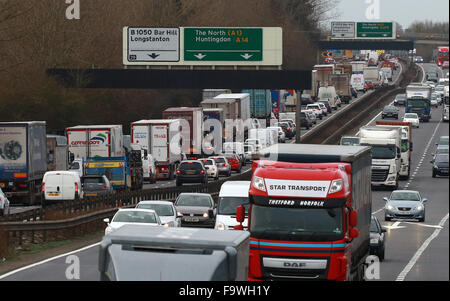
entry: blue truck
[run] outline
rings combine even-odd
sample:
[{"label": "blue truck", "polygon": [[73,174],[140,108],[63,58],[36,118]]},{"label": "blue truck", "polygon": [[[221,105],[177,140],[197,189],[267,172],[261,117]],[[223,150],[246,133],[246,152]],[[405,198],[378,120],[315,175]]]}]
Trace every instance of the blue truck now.
[{"label": "blue truck", "polygon": [[47,170],[46,121],[32,121],[30,122],[0,122],[0,186],[5,193],[9,195],[10,203],[19,203],[32,205],[40,201],[40,194],[43,176]]},{"label": "blue truck", "polygon": [[406,90],[407,98],[406,108],[405,113],[417,113],[421,121],[428,122],[431,118],[431,96],[432,88],[428,86],[423,85],[420,83],[414,83],[407,86]]},{"label": "blue truck", "polygon": [[246,90],[242,90],[242,93],[248,93],[250,96],[250,114],[252,118],[261,119],[265,119],[267,123],[270,121],[272,110],[272,95],[271,90],[257,89],[248,89]]},{"label": "blue truck", "polygon": [[[140,151],[132,151],[128,156],[118,157],[101,157],[87,158],[84,163],[84,169],[83,174],[87,176],[98,175],[98,176],[105,175],[109,180],[114,190],[119,192],[121,191],[142,189],[143,185],[143,172]],[[134,152],[140,152],[134,156]]]}]

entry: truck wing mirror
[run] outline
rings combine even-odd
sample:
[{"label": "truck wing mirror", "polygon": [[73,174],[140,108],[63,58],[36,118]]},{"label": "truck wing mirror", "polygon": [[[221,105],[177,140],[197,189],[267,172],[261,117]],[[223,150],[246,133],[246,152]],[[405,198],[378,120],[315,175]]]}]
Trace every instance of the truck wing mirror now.
[{"label": "truck wing mirror", "polygon": [[412,153],[413,149],[413,144],[414,143],[410,142],[410,150]]},{"label": "truck wing mirror", "polygon": [[349,234],[350,238],[352,238],[353,239],[358,237],[359,235],[359,231],[355,228],[351,228]]},{"label": "truck wing mirror", "polygon": [[357,223],[357,212],[354,210],[353,209],[350,213],[350,215],[349,222],[351,227],[356,227]]},{"label": "truck wing mirror", "polygon": [[236,214],[236,218],[237,222],[242,223],[244,222],[245,218],[245,207],[241,205],[242,206],[237,207]]}]

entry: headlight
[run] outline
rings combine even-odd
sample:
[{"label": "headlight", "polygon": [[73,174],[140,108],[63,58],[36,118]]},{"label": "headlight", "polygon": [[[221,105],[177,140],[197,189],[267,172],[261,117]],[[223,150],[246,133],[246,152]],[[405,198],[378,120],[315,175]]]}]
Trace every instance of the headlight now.
[{"label": "headlight", "polygon": [[259,190],[266,192],[266,188],[265,186],[264,179],[256,176],[253,179],[253,184],[252,182],[253,187]]},{"label": "headlight", "polygon": [[389,206],[385,207],[389,210],[395,210],[395,207],[391,205],[387,205]]},{"label": "headlight", "polygon": [[204,213],[203,216],[204,218],[208,218],[209,216],[209,214],[208,213]]},{"label": "headlight", "polygon": [[377,238],[372,238],[371,240],[370,238],[370,243],[373,244],[378,244],[379,243],[379,239]]},{"label": "headlight", "polygon": [[415,209],[417,211],[421,211],[425,208],[421,205],[418,205]]},{"label": "headlight", "polygon": [[331,186],[329,190],[329,194],[335,193],[341,191],[343,187],[343,183],[342,179],[336,179],[338,180],[333,180]]},{"label": "headlight", "polygon": [[388,181],[395,181],[396,177],[397,176],[393,176],[389,177]]},{"label": "headlight", "polygon": [[182,216],[183,216],[183,213],[177,211],[177,215]]},{"label": "headlight", "polygon": [[226,230],[226,227],[224,223],[219,223],[216,227],[217,230],[222,230],[220,231]]},{"label": "headlight", "polygon": [[109,226],[105,229],[105,235],[107,235],[113,232],[115,229]]},{"label": "headlight", "polygon": [[163,226],[164,227],[166,228],[170,227],[169,223],[164,223]]}]

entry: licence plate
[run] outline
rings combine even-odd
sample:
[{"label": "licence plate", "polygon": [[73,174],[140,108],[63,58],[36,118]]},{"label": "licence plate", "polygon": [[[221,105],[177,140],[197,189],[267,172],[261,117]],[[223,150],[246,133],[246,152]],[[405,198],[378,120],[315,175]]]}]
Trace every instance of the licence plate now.
[{"label": "licence plate", "polygon": [[199,218],[187,217],[185,219],[186,222],[198,222],[199,220]]},{"label": "licence plate", "polygon": [[5,188],[5,183],[0,183],[0,187],[2,188]]},{"label": "licence plate", "polygon": [[85,196],[97,196],[97,193],[85,193]]},{"label": "licence plate", "polygon": [[399,211],[398,214],[403,215],[409,215],[410,213],[410,211]]},{"label": "licence plate", "polygon": [[60,193],[48,193],[48,196],[60,196]]},{"label": "licence plate", "polygon": [[189,175],[193,175],[197,172],[193,171],[186,171],[186,174]]}]

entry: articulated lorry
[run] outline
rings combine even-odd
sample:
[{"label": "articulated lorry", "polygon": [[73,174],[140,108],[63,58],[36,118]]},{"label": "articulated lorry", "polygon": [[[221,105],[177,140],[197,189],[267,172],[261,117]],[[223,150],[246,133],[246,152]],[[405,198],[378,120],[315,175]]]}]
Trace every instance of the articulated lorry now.
[{"label": "articulated lorry", "polygon": [[182,149],[181,145],[182,139],[180,120],[176,119],[170,120],[143,120],[131,123],[131,135],[132,143],[140,145],[143,150],[147,150],[147,153],[152,155],[155,161],[156,169],[156,179],[173,179],[178,165],[181,161],[181,157]]},{"label": "articulated lorry", "polygon": [[395,122],[381,121],[377,121],[376,124],[377,126],[388,127],[400,127],[402,131],[401,144],[401,168],[399,174],[401,179],[409,179],[411,170],[411,161],[413,148],[412,133],[412,124],[408,122]]},{"label": "articulated lorry", "polygon": [[250,109],[251,117],[260,120],[265,120],[266,127],[270,121],[272,110],[272,98],[270,90],[260,89],[251,89],[249,90],[242,90],[242,93],[246,93],[250,95]]},{"label": "articulated lorry", "polygon": [[68,145],[68,151],[74,154],[74,159],[84,159],[96,157],[106,158],[111,157],[121,157],[125,155],[125,152],[123,146],[123,136],[122,125],[93,125],[89,126],[79,125],[81,126],[70,127],[66,129],[66,134]]},{"label": "articulated lorry", "polygon": [[[370,147],[321,145],[279,145],[270,147],[253,165],[253,173],[249,193],[250,207],[248,211],[248,227],[250,234],[250,243],[249,280],[362,280],[364,276],[364,265],[369,252],[372,197],[370,180],[371,174],[371,152]],[[238,207],[236,216],[242,219],[243,207]]]},{"label": "articulated lorry", "polygon": [[31,205],[39,201],[42,181],[44,175],[47,170],[46,131],[46,125],[45,121],[33,121],[29,122],[0,122],[0,186],[4,193],[10,195],[9,199],[11,203],[23,203]]},{"label": "articulated lorry", "polygon": [[392,188],[394,190],[398,188],[399,179],[401,167],[401,142],[402,132],[401,128],[374,126],[376,127],[367,126],[360,129],[360,145],[372,147],[372,186],[384,186]]},{"label": "articulated lorry", "polygon": [[406,109],[406,113],[417,113],[421,121],[428,122],[431,118],[431,97],[432,89],[430,86],[426,86],[419,83],[415,84],[411,84],[407,86],[406,91],[407,98]]}]

